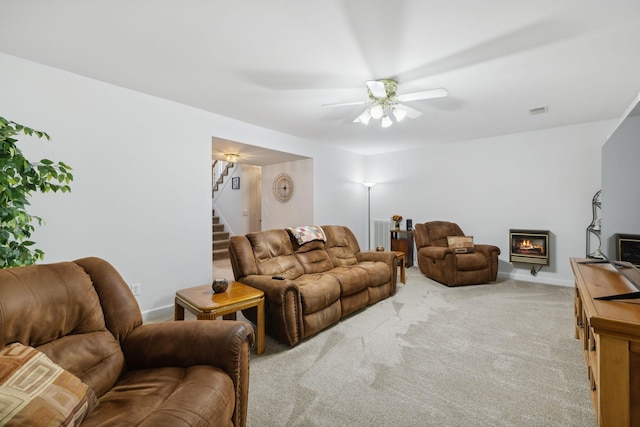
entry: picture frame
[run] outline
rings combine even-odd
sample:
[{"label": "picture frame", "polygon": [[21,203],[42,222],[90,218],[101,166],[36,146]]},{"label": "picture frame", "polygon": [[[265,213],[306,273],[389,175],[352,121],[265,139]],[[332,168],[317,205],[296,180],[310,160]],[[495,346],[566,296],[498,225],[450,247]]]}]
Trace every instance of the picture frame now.
[{"label": "picture frame", "polygon": [[233,177],[232,180],[232,188],[233,190],[237,190],[240,189],[240,177]]}]

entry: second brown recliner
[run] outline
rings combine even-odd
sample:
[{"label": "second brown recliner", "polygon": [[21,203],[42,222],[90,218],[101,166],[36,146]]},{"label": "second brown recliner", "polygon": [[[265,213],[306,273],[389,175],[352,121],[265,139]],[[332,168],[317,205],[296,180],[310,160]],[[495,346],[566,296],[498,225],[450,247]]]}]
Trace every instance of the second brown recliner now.
[{"label": "second brown recliner", "polygon": [[448,286],[457,286],[479,284],[496,281],[498,268],[498,257],[500,250],[497,246],[484,244],[474,244],[471,251],[467,253],[458,253],[450,246],[448,238],[456,236],[466,236],[456,223],[443,221],[432,221],[424,223],[419,223],[415,225],[414,237],[417,251],[418,265],[422,273],[430,278]]}]

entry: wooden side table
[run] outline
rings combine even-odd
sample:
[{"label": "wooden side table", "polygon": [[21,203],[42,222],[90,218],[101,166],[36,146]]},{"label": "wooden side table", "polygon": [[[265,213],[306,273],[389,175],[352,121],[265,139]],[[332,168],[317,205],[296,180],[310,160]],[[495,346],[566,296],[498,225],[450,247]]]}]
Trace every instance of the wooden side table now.
[{"label": "wooden side table", "polygon": [[261,355],[264,351],[264,337],[265,333],[264,318],[264,292],[235,281],[229,284],[226,292],[214,294],[210,285],[204,285],[183,289],[176,292],[174,315],[175,321],[184,320],[185,309],[196,316],[197,320],[214,320],[220,316],[227,319],[234,319],[237,311],[257,306],[257,318],[256,322],[257,336],[257,346],[256,353]]},{"label": "wooden side table", "polygon": [[413,230],[397,230],[393,229],[390,231],[391,245],[391,251],[402,251],[405,255],[405,267],[413,267],[413,261],[414,251]]},{"label": "wooden side table", "polygon": [[400,251],[393,251],[396,253],[398,260],[398,265],[400,268],[400,279],[401,283],[405,284],[405,253]]}]

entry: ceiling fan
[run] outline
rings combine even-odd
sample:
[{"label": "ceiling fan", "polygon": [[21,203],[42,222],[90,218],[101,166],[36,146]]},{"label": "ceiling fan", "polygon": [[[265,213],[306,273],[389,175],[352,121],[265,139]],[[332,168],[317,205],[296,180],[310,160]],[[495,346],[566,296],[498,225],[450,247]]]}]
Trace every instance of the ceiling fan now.
[{"label": "ceiling fan", "polygon": [[369,100],[330,104],[323,104],[323,106],[341,106],[367,104],[371,105],[366,110],[353,120],[353,122],[367,125],[372,118],[381,120],[381,126],[385,128],[391,126],[393,122],[390,116],[392,115],[398,122],[402,121],[405,117],[416,118],[422,115],[421,112],[405,105],[400,102],[406,102],[443,97],[447,96],[448,92],[443,88],[439,88],[397,95],[397,81],[392,79],[381,79],[379,80],[371,80],[366,82]]}]

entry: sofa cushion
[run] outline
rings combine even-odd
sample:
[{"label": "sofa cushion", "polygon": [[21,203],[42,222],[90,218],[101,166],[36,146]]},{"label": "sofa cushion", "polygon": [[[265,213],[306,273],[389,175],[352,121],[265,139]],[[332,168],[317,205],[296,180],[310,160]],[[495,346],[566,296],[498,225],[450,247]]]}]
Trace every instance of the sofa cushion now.
[{"label": "sofa cushion", "polygon": [[0,311],[3,315],[2,324],[4,333],[0,345],[16,342],[32,346],[48,356],[52,361],[79,378],[95,391],[98,398],[115,383],[120,374],[124,369],[124,358],[118,341],[106,328],[101,302],[90,278],[83,268],[71,262],[39,265],[35,268],[20,267],[14,275],[7,269],[0,284]]},{"label": "sofa cushion", "polygon": [[0,349],[0,425],[7,426],[42,425],[78,426],[97,404],[97,399],[93,391],[79,379],[53,362],[44,354],[29,346],[14,343]]},{"label": "sofa cushion", "polygon": [[228,374],[216,367],[203,365],[197,365],[189,367],[166,367],[131,371],[124,374],[115,386],[101,398],[98,407],[87,417],[83,426],[113,426],[117,425],[140,426],[157,426],[228,425],[234,411],[235,394],[233,382]]},{"label": "sofa cushion", "polygon": [[324,246],[324,242],[318,241],[314,241],[300,246],[294,245],[295,253],[296,257],[304,268],[305,274],[320,273],[325,272],[333,268],[333,264]]},{"label": "sofa cushion", "polygon": [[336,277],[340,284],[341,297],[351,295],[361,291],[369,286],[369,277],[366,270],[358,267],[359,266],[345,266],[343,267],[336,267],[327,272],[327,274]]},{"label": "sofa cushion", "polygon": [[294,280],[299,288],[303,314],[308,314],[316,312],[327,307],[340,298],[340,284],[337,278],[329,274],[305,274]]},{"label": "sofa cushion", "polygon": [[376,287],[381,286],[387,284],[391,281],[391,272],[389,268],[386,264],[382,262],[362,261],[356,266],[366,271],[369,279],[368,286],[371,287]]},{"label": "sofa cushion", "polygon": [[257,265],[258,274],[263,275],[283,275],[290,279],[295,279],[304,273],[304,269],[295,256],[288,233],[284,230],[273,229],[261,232],[248,233],[246,237],[250,242]]},{"label": "sofa cushion", "polygon": [[353,265],[357,264],[357,258],[356,253],[361,251],[356,239],[351,230],[343,226],[322,226],[327,239],[325,243],[325,246],[332,262],[335,267]]}]

